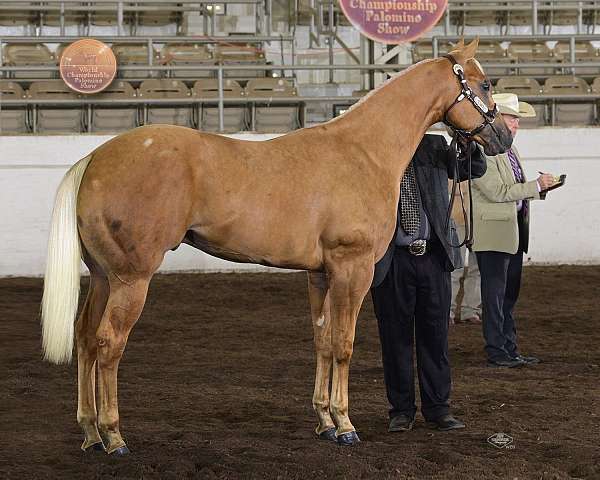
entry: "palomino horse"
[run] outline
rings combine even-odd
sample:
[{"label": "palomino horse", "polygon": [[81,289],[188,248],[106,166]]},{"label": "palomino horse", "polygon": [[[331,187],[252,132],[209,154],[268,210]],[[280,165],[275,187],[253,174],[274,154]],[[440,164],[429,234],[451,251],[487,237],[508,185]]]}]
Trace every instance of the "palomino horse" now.
[{"label": "palomino horse", "polygon": [[[161,125],[141,127],[108,141],[69,169],[59,188],[52,219],[42,312],[43,344],[46,359],[58,363],[70,361],[74,335],[77,343],[78,369],[78,421],[85,434],[83,449],[94,448],[121,454],[129,452],[120,434],[117,394],[117,371],[130,331],[142,312],[150,280],[168,251],[185,242],[213,255],[233,261],[307,270],[316,352],[316,376],[313,404],[319,422],[316,431],[321,437],[349,445],[360,441],[348,416],[348,376],[358,312],[371,284],[375,263],[382,257],[394,232],[401,177],[427,128],[443,118],[468,132],[491,156],[506,150],[513,139],[500,116],[495,123],[489,82],[474,57],[478,41],[458,47],[452,57],[424,61],[384,84],[338,119],[264,142],[241,141],[180,127]],[[75,326],[81,257],[91,272],[90,288],[83,309]]]}]

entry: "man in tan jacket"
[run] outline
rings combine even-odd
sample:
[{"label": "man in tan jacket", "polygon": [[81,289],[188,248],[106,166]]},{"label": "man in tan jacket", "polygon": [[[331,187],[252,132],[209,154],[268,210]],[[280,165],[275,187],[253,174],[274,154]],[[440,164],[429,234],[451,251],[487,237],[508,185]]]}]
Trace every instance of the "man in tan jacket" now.
[{"label": "man in tan jacket", "polygon": [[[518,298],[521,280],[523,253],[528,251],[530,200],[540,199],[540,194],[555,183],[551,174],[542,174],[535,180],[527,181],[516,149],[512,147],[507,153],[487,158],[487,171],[482,177],[473,181],[474,234],[473,249],[476,253],[481,277],[483,328],[488,365],[495,367],[516,367],[540,362],[537,358],[520,355],[518,350],[513,310]],[[514,137],[518,130],[519,118],[536,116],[532,105],[518,101],[516,94],[505,93],[492,96]]]}]

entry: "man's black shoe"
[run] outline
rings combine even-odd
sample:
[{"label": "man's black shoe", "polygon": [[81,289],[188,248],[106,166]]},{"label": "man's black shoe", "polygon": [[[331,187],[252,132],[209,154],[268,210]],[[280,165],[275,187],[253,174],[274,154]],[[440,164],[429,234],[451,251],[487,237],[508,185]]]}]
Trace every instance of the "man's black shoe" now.
[{"label": "man's black shoe", "polygon": [[526,366],[526,362],[518,357],[513,358],[499,359],[492,360],[488,358],[487,364],[489,367],[498,368],[512,368]]},{"label": "man's black shoe", "polygon": [[512,358],[522,361],[526,364],[536,364],[540,363],[540,359],[536,357],[531,356],[527,356],[521,355],[520,354],[515,357]]},{"label": "man's black shoe", "polygon": [[432,428],[434,428],[440,431],[446,431],[458,429],[463,429],[466,427],[463,422],[455,418],[451,414],[447,414],[428,422],[428,425]]},{"label": "man's black shoe", "polygon": [[391,418],[389,425],[388,432],[398,432],[409,431],[412,429],[414,422],[414,418],[411,418],[406,415],[402,414]]}]

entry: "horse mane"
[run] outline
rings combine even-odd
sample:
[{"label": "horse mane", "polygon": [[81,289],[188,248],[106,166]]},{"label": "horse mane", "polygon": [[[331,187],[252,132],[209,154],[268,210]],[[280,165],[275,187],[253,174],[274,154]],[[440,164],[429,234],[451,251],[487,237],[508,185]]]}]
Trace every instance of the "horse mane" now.
[{"label": "horse mane", "polygon": [[357,108],[382,89],[389,85],[410,72],[417,67],[422,64],[431,62],[436,59],[427,59],[412,65],[405,69],[400,72],[391,75],[389,79],[383,82],[375,88],[369,92],[352,105],[342,114],[328,121],[321,124],[315,125],[316,126],[324,125],[333,123],[341,119],[351,112]]}]

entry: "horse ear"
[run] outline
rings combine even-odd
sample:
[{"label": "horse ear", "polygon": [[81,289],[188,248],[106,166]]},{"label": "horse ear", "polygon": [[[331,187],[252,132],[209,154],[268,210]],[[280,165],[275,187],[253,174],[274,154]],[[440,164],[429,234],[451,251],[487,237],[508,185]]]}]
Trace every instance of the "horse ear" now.
[{"label": "horse ear", "polygon": [[455,50],[462,50],[464,47],[464,37],[457,42],[455,46]]},{"label": "horse ear", "polygon": [[474,58],[478,47],[479,42],[479,38],[478,35],[475,39],[463,48],[463,53],[465,60],[468,60]]}]

